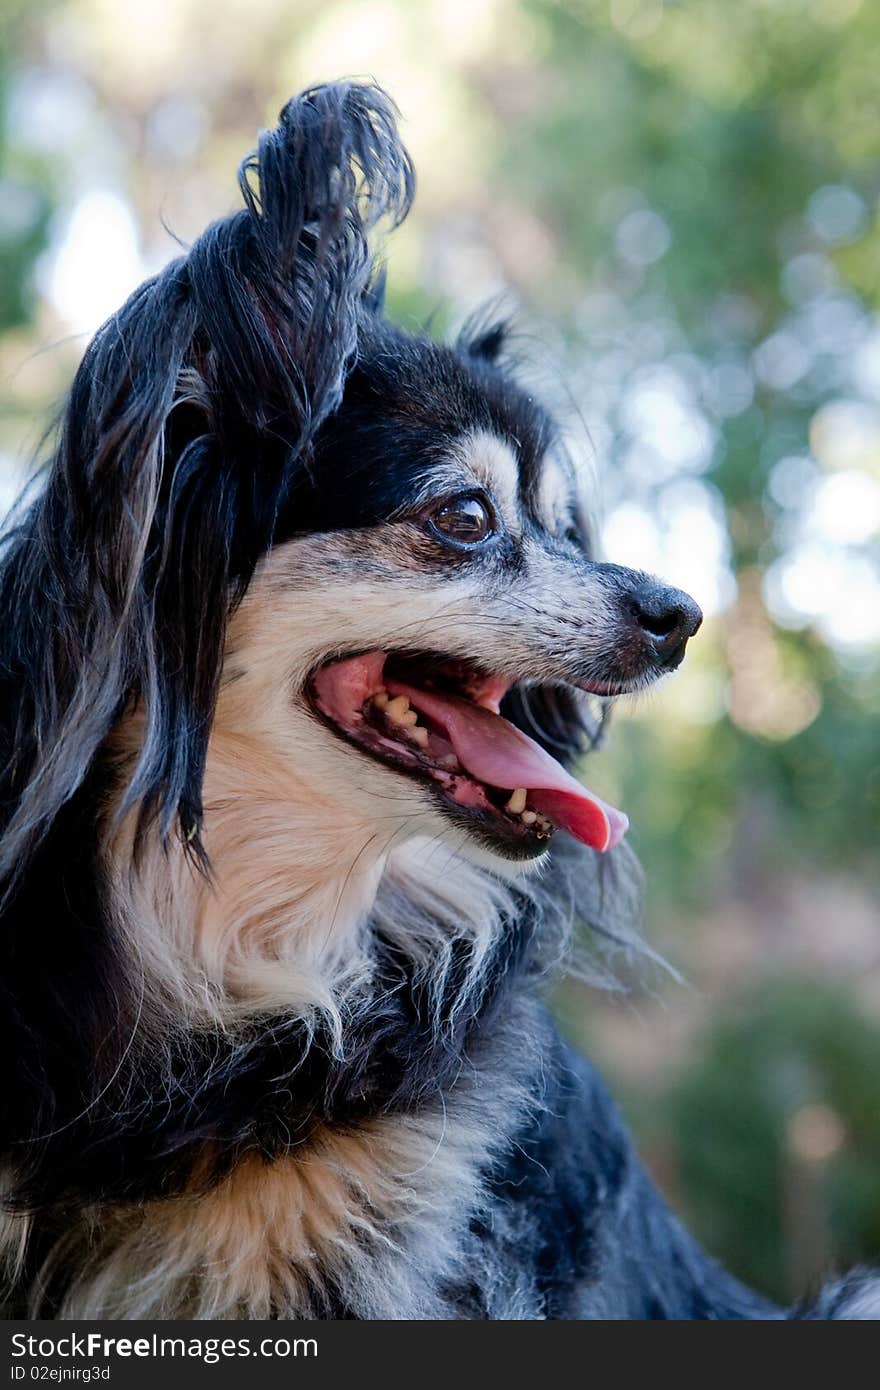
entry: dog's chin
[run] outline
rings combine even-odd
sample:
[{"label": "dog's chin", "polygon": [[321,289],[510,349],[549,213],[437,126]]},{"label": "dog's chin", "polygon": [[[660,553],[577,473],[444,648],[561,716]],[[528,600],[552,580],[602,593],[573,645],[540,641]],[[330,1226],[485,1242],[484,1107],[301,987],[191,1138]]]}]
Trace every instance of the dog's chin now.
[{"label": "dog's chin", "polygon": [[515,828],[511,831],[494,812],[468,811],[451,805],[434,797],[438,815],[446,828],[446,835],[467,858],[483,867],[517,873],[518,868],[526,868],[545,857],[556,829],[552,828],[540,839],[523,833]]},{"label": "dog's chin", "polygon": [[[514,876],[545,858],[556,830],[549,825],[539,838],[499,807],[484,808],[458,805],[426,773],[396,769],[336,732],[332,754],[326,761],[325,787],[332,784],[340,823],[353,811],[364,834],[372,833],[375,843],[397,846],[414,837],[430,842],[432,862],[443,865],[443,846],[473,863],[505,876]],[[349,785],[350,796],[342,790]]]}]

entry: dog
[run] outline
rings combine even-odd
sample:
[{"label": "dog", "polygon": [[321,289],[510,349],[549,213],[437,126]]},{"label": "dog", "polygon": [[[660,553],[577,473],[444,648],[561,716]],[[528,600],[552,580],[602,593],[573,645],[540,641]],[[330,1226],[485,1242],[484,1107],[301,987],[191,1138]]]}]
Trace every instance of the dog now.
[{"label": "dog", "polygon": [[[3,1256],[6,1315],[52,1318],[757,1319],[787,1316],[717,1267],[675,1220],[643,1171],[599,1077],[563,1043],[541,997],[578,921],[618,949],[631,948],[636,867],[625,845],[626,817],[577,782],[568,769],[598,735],[596,703],[646,686],[678,665],[702,618],[692,598],[642,573],[593,559],[582,484],[551,418],[517,380],[504,322],[475,320],[452,347],[387,321],[373,242],[407,215],[415,183],[390,100],[375,86],[338,82],[292,99],[239,174],[244,205],[138,290],[95,336],[75,377],[45,478],[8,527],[0,572],[2,1043]],[[870,1318],[880,1310],[877,1280],[858,1272],[832,1283],[794,1317]]]}]

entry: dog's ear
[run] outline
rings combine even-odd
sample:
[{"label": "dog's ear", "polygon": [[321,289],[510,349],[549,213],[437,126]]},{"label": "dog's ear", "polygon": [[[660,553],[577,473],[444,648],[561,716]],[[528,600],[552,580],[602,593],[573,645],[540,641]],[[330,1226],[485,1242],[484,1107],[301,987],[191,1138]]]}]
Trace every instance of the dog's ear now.
[{"label": "dog's ear", "polygon": [[185,256],[139,289],[93,339],[74,381],[46,487],[8,543],[0,574],[4,631],[0,638],[1,728],[6,744],[6,773],[0,777],[0,807],[4,822],[0,892],[18,877],[59,812],[82,784],[114,722],[128,705],[139,707],[143,736],[122,808],[139,804],[143,819],[158,811],[165,834],[178,818],[185,841],[198,853],[202,774],[219,678],[229,604],[244,588],[271,540],[278,511],[297,472],[307,467],[314,435],[341,399],[345,376],[356,354],[358,321],[372,268],[368,237],[378,221],[400,222],[412,201],[413,175],[389,99],[376,87],[341,84],[311,90],[290,102],[239,173],[245,208],[208,229]]},{"label": "dog's ear", "polygon": [[274,439],[280,457],[307,450],[321,424],[340,402],[345,375],[355,356],[358,318],[373,271],[367,236],[381,218],[396,226],[408,210],[415,185],[410,161],[397,136],[392,103],[378,88],[339,84],[309,91],[284,107],[277,127],[261,135],[257,152],[242,165],[239,180],[246,211],[209,229],[194,246],[187,261],[201,324],[213,349],[208,371],[216,408],[223,411],[222,428],[261,436],[264,446]]},{"label": "dog's ear", "polygon": [[481,361],[493,364],[498,362],[509,343],[512,329],[509,315],[501,313],[497,303],[472,316],[464,325],[459,336],[457,344],[458,350],[474,361]]},{"label": "dog's ear", "polygon": [[508,325],[502,321],[490,326],[468,343],[469,356],[491,362],[495,362],[500,356],[508,336]]}]

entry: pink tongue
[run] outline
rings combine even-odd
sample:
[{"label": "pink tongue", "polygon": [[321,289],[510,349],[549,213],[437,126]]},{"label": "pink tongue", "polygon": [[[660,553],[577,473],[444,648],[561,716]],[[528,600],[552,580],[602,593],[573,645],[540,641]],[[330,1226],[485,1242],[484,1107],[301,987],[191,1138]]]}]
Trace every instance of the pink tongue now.
[{"label": "pink tongue", "polygon": [[627,817],[582,786],[542,747],[498,714],[460,698],[425,691],[385,678],[385,686],[392,695],[406,695],[412,705],[444,730],[463,768],[478,780],[498,789],[527,788],[529,804],[580,841],[600,851],[612,848],[621,840],[629,825]]}]

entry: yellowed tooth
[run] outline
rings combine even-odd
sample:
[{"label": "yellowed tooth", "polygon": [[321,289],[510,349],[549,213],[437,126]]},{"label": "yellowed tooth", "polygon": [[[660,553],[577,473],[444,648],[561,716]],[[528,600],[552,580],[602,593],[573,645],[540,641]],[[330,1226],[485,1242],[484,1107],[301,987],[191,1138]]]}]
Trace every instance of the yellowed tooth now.
[{"label": "yellowed tooth", "polygon": [[403,716],[409,713],[409,701],[406,696],[400,695],[390,700],[385,709],[388,718],[394,722],[399,723],[404,723]]},{"label": "yellowed tooth", "polygon": [[521,813],[520,818],[523,823],[528,826],[534,825],[537,819],[537,812],[526,810]]},{"label": "yellowed tooth", "polygon": [[426,750],[428,746],[429,732],[427,728],[423,726],[419,726],[410,728],[409,736],[421,749]]},{"label": "yellowed tooth", "polygon": [[380,710],[386,710],[390,701],[390,697],[387,691],[383,689],[375,693],[372,698],[372,702],[375,707]]},{"label": "yellowed tooth", "polygon": [[517,788],[512,793],[505,807],[506,810],[515,815],[519,815],[525,808],[527,799],[527,790],[524,788]]}]

